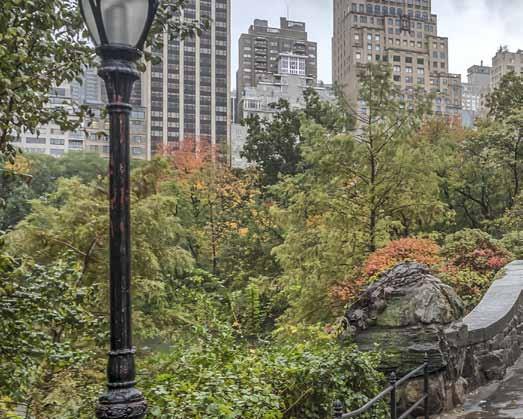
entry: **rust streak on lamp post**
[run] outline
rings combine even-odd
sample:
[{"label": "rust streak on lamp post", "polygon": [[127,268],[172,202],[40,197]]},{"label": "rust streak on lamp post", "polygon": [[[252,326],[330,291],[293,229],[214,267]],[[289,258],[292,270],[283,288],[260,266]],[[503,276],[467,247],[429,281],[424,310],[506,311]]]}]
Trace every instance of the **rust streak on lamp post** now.
[{"label": "rust streak on lamp post", "polygon": [[110,201],[110,348],[107,372],[108,383],[106,393],[100,397],[96,410],[96,416],[101,419],[144,418],[147,408],[147,404],[141,392],[135,388],[135,370],[134,359],[135,349],[132,344],[131,309],[131,257],[130,234],[130,164],[129,115],[132,109],[130,99],[134,83],[140,76],[136,63],[142,56],[144,44],[158,8],[158,0],[79,0],[81,12],[101,62],[98,75],[105,81],[108,99],[107,108],[110,120],[109,197]]}]

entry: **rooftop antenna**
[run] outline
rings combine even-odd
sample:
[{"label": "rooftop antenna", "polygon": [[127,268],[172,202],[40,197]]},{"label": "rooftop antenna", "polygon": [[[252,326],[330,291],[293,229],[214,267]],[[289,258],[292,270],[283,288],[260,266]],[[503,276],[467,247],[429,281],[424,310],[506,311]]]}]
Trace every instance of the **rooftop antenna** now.
[{"label": "rooftop antenna", "polygon": [[286,12],[287,20],[291,19],[290,18],[290,8],[289,1],[286,1]]}]

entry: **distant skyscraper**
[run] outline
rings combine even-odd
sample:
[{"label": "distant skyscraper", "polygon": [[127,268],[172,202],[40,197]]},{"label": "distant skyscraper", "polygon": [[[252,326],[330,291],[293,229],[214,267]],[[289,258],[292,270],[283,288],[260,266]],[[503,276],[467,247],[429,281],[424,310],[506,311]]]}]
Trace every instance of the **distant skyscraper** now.
[{"label": "distant skyscraper", "polygon": [[177,147],[184,141],[204,142],[220,150],[228,147],[230,111],[230,0],[188,0],[180,18],[187,21],[210,18],[212,28],[203,32],[201,36],[180,41],[171,41],[165,33],[163,50],[155,52],[163,62],[149,65],[145,77],[144,93],[146,98],[147,117],[149,126],[148,139],[153,153],[161,147]]},{"label": "distant skyscraper", "polygon": [[333,55],[333,80],[343,87],[348,99],[355,103],[358,99],[358,76],[360,69],[369,63],[387,63],[392,65],[394,82],[407,98],[419,87],[436,95],[434,105],[435,113],[450,116],[459,116],[461,109],[461,75],[448,73],[448,38],[438,36],[437,16],[431,12],[431,0],[334,0],[334,32],[332,41]]},{"label": "distant skyscraper", "polygon": [[317,43],[308,40],[305,23],[301,22],[290,21],[282,17],[280,21],[280,28],[269,27],[268,21],[256,19],[247,32],[241,35],[239,41],[239,65],[237,73],[237,86],[238,104],[241,100],[247,87],[254,87],[261,81],[278,74],[291,74],[309,78],[316,81],[317,77]]}]

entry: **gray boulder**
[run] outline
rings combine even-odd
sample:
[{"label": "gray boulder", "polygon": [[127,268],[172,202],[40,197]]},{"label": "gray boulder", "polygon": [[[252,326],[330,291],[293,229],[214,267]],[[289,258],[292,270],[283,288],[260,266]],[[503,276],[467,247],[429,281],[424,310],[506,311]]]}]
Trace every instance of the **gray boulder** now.
[{"label": "gray boulder", "polygon": [[422,364],[425,353],[429,354],[432,370],[438,370],[445,366],[447,362],[442,350],[445,346],[443,331],[448,325],[462,317],[464,313],[464,305],[453,289],[443,283],[431,273],[427,266],[412,262],[405,262],[382,274],[377,281],[368,287],[361,296],[346,312],[347,331],[362,350],[370,350],[377,347],[389,354],[383,362],[383,370],[394,370],[401,374],[409,371]]}]

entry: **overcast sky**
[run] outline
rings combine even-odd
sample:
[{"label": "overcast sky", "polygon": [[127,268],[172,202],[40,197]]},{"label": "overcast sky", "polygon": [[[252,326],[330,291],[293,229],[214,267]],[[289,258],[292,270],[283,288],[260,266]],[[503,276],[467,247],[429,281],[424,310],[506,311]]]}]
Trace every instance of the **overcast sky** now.
[{"label": "overcast sky", "polygon": [[[523,49],[523,0],[432,0],[434,13],[438,15],[439,26],[438,31],[440,36],[449,37],[450,72],[461,73],[464,80],[467,68],[484,60],[485,64],[490,65],[493,56],[500,45],[508,45],[511,50]],[[332,0],[232,0],[232,58],[233,84],[235,84],[235,76],[238,65],[238,39],[240,34],[247,31],[255,18],[268,19],[270,25],[278,28],[280,16],[287,16],[288,9],[290,19],[306,22],[309,39],[318,42],[319,66],[319,78],[327,82],[331,82]]]}]

